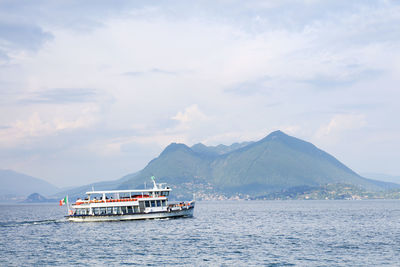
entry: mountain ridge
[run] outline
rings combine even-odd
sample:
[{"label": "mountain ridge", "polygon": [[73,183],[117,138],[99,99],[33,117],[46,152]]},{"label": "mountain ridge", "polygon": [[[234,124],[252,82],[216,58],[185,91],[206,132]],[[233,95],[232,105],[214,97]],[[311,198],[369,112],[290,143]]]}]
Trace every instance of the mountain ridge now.
[{"label": "mountain ridge", "polygon": [[311,143],[286,134],[279,130],[271,133],[259,140],[226,145],[208,146],[198,143],[190,147],[185,144],[177,143],[171,143],[155,158],[150,161],[141,171],[128,174],[116,180],[99,182],[81,186],[51,194],[29,188],[30,192],[25,192],[25,196],[33,192],[39,192],[45,195],[55,197],[63,197],[68,194],[71,198],[81,196],[90,190],[133,189],[143,188],[148,178],[154,175],[160,181],[170,184],[178,198],[190,198],[192,193],[196,193],[200,196],[215,195],[235,196],[233,195],[269,196],[275,192],[291,192],[301,188],[321,188],[334,184],[342,185],[337,188],[346,188],[346,184],[371,191],[391,190],[395,188],[400,188],[400,184],[372,180],[359,175],[333,156],[317,147]]},{"label": "mountain ridge", "polygon": [[221,145],[209,147],[200,143],[196,144],[191,147],[178,143],[172,143],[163,150],[160,155],[152,160],[140,171],[132,175],[128,175],[126,179],[107,184],[112,189],[143,188],[143,183],[150,177],[154,175],[161,181],[171,185],[178,197],[190,197],[192,193],[207,194],[218,194],[233,195],[238,194],[263,195],[275,192],[304,187],[316,188],[332,184],[347,184],[373,191],[385,190],[400,187],[400,185],[376,181],[362,177],[348,167],[333,156],[317,147],[311,143],[288,135],[281,131],[276,131],[259,140],[254,142],[235,143],[230,146]]}]

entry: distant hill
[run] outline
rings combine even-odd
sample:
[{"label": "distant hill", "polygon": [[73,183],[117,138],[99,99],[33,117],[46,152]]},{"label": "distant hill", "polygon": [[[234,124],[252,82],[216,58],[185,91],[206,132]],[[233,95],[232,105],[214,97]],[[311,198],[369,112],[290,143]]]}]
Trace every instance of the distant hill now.
[{"label": "distant hill", "polygon": [[137,173],[133,173],[125,176],[121,178],[116,180],[99,182],[84,185],[70,189],[60,191],[53,195],[51,196],[60,199],[68,195],[69,199],[75,199],[79,197],[81,197],[87,192],[93,190],[91,189],[98,190],[107,190],[119,188],[121,184],[131,179],[137,175]]},{"label": "distant hill", "polygon": [[[276,131],[256,142],[237,143],[230,146],[221,145],[209,147],[202,144],[197,144],[191,147],[184,144],[171,143],[158,157],[149,162],[145,168],[137,173],[126,176],[116,181],[98,184],[96,189],[114,189],[143,188],[144,181],[148,181],[149,177],[153,175],[157,177],[159,182],[166,182],[173,187],[175,196],[179,198],[190,198],[195,191],[199,196],[214,195],[223,195],[227,196],[238,195],[264,196],[269,195],[273,192],[285,192],[294,188],[316,188],[332,184],[350,185],[369,191],[376,191],[400,188],[400,185],[367,179],[360,176],[331,155],[319,149],[310,143],[288,135],[280,131]],[[82,188],[77,188],[73,193],[82,192]]]},{"label": "distant hill", "polygon": [[41,179],[20,173],[10,170],[0,170],[0,200],[5,201],[12,199],[19,199],[24,198],[30,194],[37,192],[43,195],[48,196],[55,193],[60,189],[55,186]]},{"label": "distant hill", "polygon": [[56,199],[47,198],[43,196],[38,193],[34,193],[30,195],[22,202],[27,203],[53,203],[59,201]]}]

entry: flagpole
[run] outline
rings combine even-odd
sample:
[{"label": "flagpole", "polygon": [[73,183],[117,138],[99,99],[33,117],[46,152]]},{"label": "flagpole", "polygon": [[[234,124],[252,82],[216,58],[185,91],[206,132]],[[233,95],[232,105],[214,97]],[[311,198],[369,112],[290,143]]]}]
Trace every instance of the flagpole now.
[{"label": "flagpole", "polygon": [[69,213],[70,213],[69,203],[68,199],[68,195],[66,196],[66,200],[67,212],[68,210],[67,214],[70,215]]}]

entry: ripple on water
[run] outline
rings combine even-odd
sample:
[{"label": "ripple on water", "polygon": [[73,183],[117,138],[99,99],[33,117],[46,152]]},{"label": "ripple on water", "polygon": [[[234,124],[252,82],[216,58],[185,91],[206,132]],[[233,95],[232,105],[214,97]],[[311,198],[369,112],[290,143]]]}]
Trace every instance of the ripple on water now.
[{"label": "ripple on water", "polygon": [[191,219],[133,221],[128,222],[70,223],[63,218],[65,209],[50,205],[0,205],[0,262],[5,265],[17,266],[36,265],[114,265],[169,265],[232,266],[262,265],[267,266],[324,266],[341,265],[346,266],[397,265],[400,260],[400,201],[251,201],[247,202],[197,202],[195,217]]}]

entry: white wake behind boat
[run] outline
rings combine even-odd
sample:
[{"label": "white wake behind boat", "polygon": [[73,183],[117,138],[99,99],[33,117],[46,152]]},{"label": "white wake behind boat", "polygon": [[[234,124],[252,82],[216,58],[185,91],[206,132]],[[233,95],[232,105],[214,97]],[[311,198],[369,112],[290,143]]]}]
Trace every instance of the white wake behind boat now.
[{"label": "white wake behind boat", "polygon": [[66,204],[68,208],[68,214],[66,217],[69,221],[78,222],[113,221],[168,218],[185,217],[192,217],[195,205],[195,201],[183,202],[172,204],[168,203],[168,198],[171,188],[164,183],[156,183],[154,177],[152,177],[153,183],[153,189],[127,190],[92,191],[86,192],[87,196],[84,200],[79,199],[73,204],[69,205],[67,197],[60,201],[60,205]]}]

